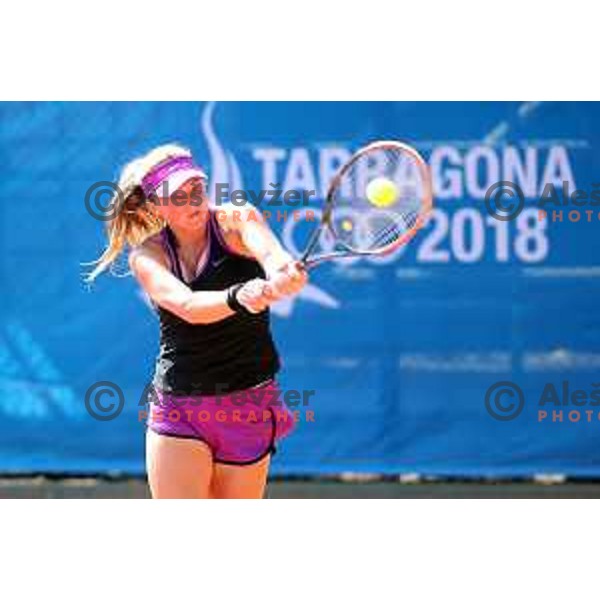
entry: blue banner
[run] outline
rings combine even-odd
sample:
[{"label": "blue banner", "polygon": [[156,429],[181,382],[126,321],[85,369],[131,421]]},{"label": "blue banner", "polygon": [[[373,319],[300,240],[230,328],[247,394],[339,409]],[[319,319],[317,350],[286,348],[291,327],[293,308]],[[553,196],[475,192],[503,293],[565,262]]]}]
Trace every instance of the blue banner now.
[{"label": "blue banner", "polygon": [[[295,434],[282,442],[272,470],[277,474],[310,474],[347,472],[416,473],[445,476],[523,476],[547,472],[589,477],[600,476],[600,395],[598,400],[600,356],[600,221],[594,193],[600,198],[600,105],[596,103],[493,102],[485,103],[429,102],[65,103],[0,103],[0,222],[2,242],[0,316],[0,471],[143,472],[142,391],[151,377],[158,344],[158,322],[132,277],[101,276],[91,290],[82,282],[82,263],[96,258],[105,245],[104,224],[90,216],[85,205],[86,192],[97,181],[116,180],[122,165],[158,145],[174,141],[190,147],[214,182],[227,182],[231,189],[316,190],[312,200],[317,213],[332,173],[360,146],[377,139],[399,139],[415,146],[430,163],[434,186],[435,212],[411,244],[382,259],[355,259],[319,267],[300,296],[274,307],[274,333],[284,361],[280,384],[286,389],[315,391],[309,403],[314,419],[300,418]],[[92,419],[84,401],[92,384],[110,380],[121,388],[125,406],[117,419]],[[485,193],[499,180],[516,183],[525,200],[517,217],[503,220],[492,214]],[[308,228],[288,210],[273,206],[269,221],[291,252],[302,250]],[[106,394],[105,405],[118,401]]]}]

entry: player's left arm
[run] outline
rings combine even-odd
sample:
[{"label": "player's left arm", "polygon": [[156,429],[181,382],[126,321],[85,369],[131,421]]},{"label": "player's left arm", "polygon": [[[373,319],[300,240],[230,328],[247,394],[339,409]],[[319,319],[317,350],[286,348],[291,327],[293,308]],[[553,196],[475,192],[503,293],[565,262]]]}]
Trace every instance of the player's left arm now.
[{"label": "player's left arm", "polygon": [[247,205],[243,207],[222,207],[226,217],[219,221],[225,229],[236,234],[245,250],[259,262],[264,270],[268,279],[273,282],[277,293],[282,294],[296,294],[303,288],[307,281],[307,274],[300,264],[287,252],[271,229],[261,213],[253,206]]}]

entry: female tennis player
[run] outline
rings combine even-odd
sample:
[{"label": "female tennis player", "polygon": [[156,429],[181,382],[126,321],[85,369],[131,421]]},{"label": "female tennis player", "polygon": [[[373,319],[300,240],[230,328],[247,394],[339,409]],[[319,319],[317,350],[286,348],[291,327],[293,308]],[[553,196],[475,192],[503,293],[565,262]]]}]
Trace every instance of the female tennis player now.
[{"label": "female tennis player", "polygon": [[210,207],[206,192],[206,175],[193,161],[190,151],[174,144],[159,147],[124,167],[120,182],[122,208],[107,227],[108,245],[89,277],[90,281],[111,265],[128,244],[130,268],[157,311],[160,322],[160,349],[155,368],[147,419],[146,460],[150,488],[153,498],[263,498],[270,458],[277,441],[293,429],[292,415],[278,397],[276,375],[281,364],[270,332],[269,305],[283,296],[297,294],[308,280],[305,270],[284,250],[260,213],[252,207]]}]

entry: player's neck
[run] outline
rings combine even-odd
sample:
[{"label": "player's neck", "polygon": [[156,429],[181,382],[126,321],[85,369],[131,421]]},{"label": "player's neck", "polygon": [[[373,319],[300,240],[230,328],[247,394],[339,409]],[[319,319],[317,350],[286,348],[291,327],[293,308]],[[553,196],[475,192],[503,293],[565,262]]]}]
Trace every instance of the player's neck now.
[{"label": "player's neck", "polygon": [[204,222],[195,227],[191,228],[183,227],[173,224],[169,226],[173,232],[177,241],[177,243],[180,248],[193,247],[198,248],[203,246],[207,237],[208,222]]}]

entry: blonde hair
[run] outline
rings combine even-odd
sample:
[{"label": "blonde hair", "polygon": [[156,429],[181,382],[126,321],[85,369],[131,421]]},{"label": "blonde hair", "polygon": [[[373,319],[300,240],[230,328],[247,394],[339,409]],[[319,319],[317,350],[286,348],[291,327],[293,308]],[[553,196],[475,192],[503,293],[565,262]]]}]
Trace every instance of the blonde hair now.
[{"label": "blonde hair", "polygon": [[[89,265],[97,265],[84,278],[86,283],[92,283],[98,275],[108,269],[113,272],[114,263],[128,245],[131,248],[138,246],[146,239],[162,230],[165,226],[165,222],[153,213],[146,203],[147,198],[142,187],[142,178],[157,165],[170,157],[191,156],[190,150],[177,144],[168,144],[157,147],[145,155],[129,162],[122,170],[118,183],[118,187],[105,211],[110,215],[114,210],[115,216],[106,222],[106,232],[108,243],[104,251],[98,259],[89,263],[83,263]],[[117,206],[122,201],[122,207]]]}]

